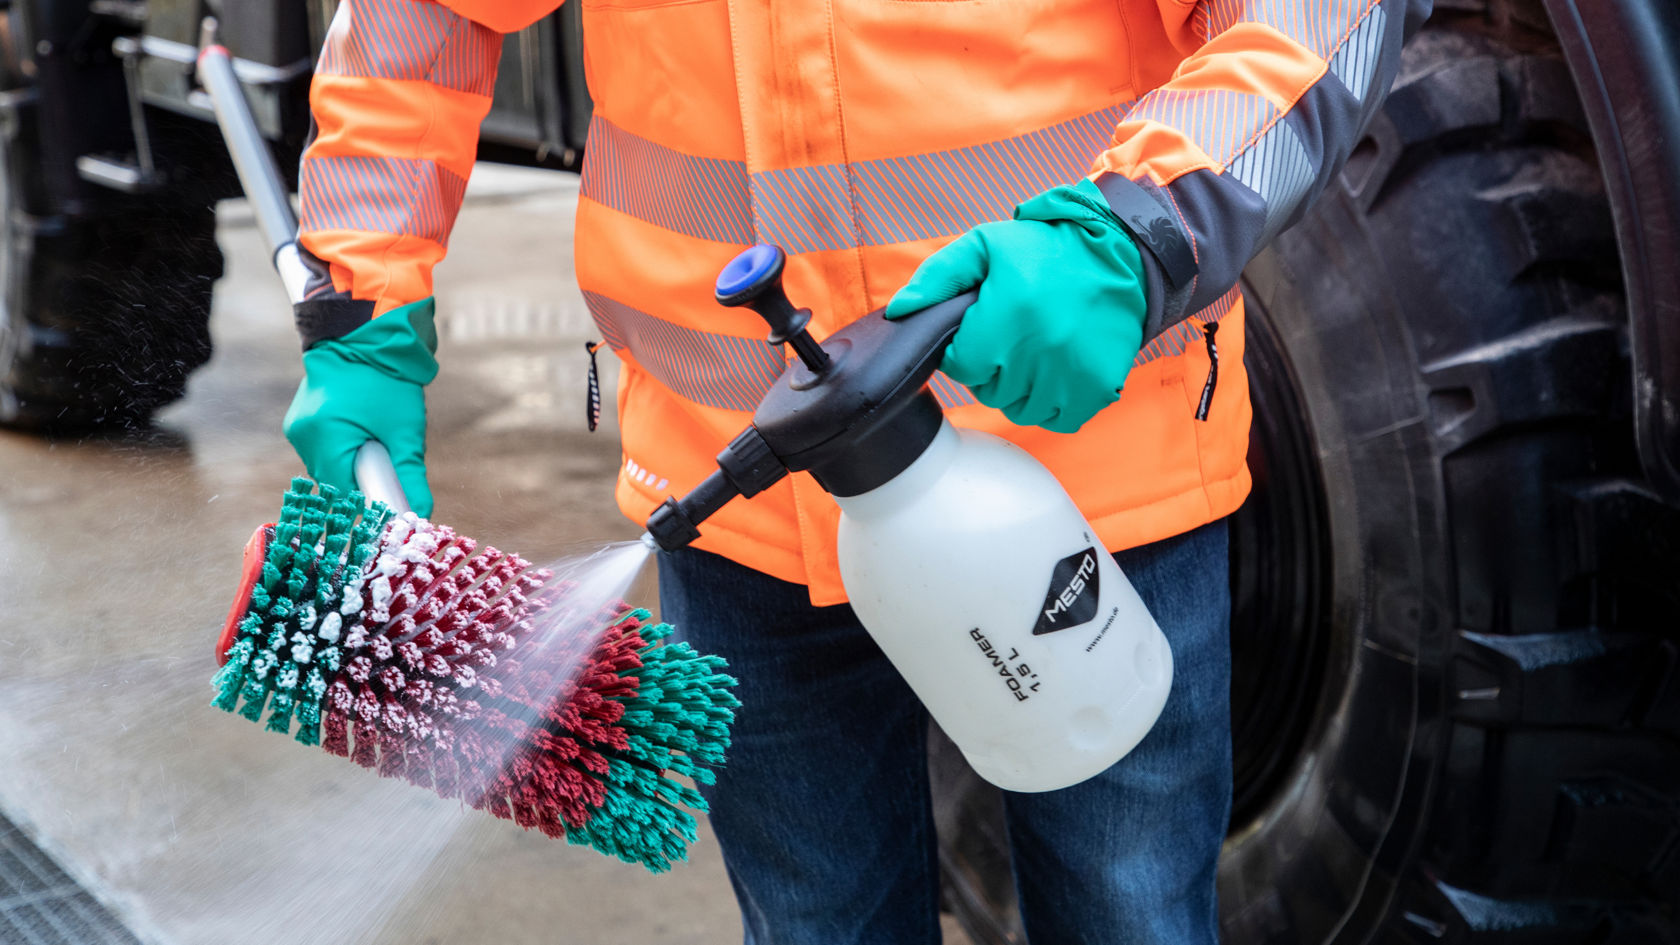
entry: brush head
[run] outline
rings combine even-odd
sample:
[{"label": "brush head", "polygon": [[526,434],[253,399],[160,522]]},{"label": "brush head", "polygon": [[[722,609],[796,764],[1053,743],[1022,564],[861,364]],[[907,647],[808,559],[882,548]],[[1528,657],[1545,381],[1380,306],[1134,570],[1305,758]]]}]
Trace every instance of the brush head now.
[{"label": "brush head", "polygon": [[259,530],[247,546],[243,580],[217,649],[225,664],[215,678],[217,706],[286,733],[346,757],[387,777],[400,777],[505,819],[660,871],[685,856],[704,802],[688,781],[709,784],[724,755],[736,700],[722,660],[665,641],[670,627],[647,625],[648,614],[621,604],[587,612],[548,571],[408,513],[394,517],[386,507],[299,478],[286,495],[278,522]]}]

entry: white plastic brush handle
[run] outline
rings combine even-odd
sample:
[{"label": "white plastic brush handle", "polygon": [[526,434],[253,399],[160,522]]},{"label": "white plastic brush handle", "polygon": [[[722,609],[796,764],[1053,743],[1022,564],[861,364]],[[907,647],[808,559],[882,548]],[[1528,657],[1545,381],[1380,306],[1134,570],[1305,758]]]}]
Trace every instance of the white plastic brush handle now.
[{"label": "white plastic brush handle", "polygon": [[353,466],[353,472],[358,488],[369,498],[384,503],[400,514],[411,510],[387,449],[378,440],[368,440],[357,452]]}]

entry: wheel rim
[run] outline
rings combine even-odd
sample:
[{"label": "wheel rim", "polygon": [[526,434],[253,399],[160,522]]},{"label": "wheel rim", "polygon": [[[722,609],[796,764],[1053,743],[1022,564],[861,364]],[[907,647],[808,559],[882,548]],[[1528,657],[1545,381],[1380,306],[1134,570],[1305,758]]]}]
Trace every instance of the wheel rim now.
[{"label": "wheel rim", "polygon": [[1245,292],[1245,363],[1253,412],[1248,460],[1253,482],[1252,493],[1230,520],[1230,563],[1234,789],[1231,825],[1238,830],[1260,814],[1296,767],[1325,688],[1332,635],[1330,619],[1331,558],[1327,506],[1317,452],[1296,377],[1266,310]]}]

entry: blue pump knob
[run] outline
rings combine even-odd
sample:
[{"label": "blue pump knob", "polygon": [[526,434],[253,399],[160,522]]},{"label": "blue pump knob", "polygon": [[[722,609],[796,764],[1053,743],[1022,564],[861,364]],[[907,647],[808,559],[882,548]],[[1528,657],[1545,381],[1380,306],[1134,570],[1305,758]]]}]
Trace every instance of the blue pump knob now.
[{"label": "blue pump knob", "polygon": [[795,309],[782,287],[781,280],[786,256],[778,246],[758,245],[741,252],[719,272],[715,288],[718,304],[729,307],[748,306],[761,315],[772,329],[767,341],[774,345],[791,344],[799,358],[813,373],[821,374],[829,365],[828,355],[806,330],[812,314],[808,309]]},{"label": "blue pump knob", "polygon": [[779,247],[771,245],[756,245],[739,254],[721,270],[716,280],[715,293],[720,304],[727,306],[739,306],[750,296],[771,287],[778,289],[785,258],[784,253]]}]

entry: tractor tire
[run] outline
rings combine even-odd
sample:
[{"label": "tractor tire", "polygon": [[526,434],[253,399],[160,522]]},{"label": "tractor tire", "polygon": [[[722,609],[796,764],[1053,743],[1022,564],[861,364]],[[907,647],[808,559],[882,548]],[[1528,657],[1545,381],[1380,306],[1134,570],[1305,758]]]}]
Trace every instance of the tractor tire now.
[{"label": "tractor tire", "polygon": [[28,104],[7,108],[0,148],[0,395],[0,426],[50,435],[144,428],[155,411],[183,396],[188,374],[208,361],[211,351],[209,328],[212,286],[222,273],[222,257],[215,239],[215,204],[166,191],[144,195],[106,193],[69,207],[41,207],[40,190],[31,186],[33,166],[40,162]]},{"label": "tractor tire", "polygon": [[[1255,492],[1231,521],[1236,801],[1219,875],[1219,913],[1225,943],[1680,943],[1680,513],[1643,484],[1633,441],[1626,317],[1608,204],[1570,76],[1538,2],[1438,0],[1435,15],[1408,45],[1394,90],[1338,180],[1305,220],[1284,234],[1245,271]],[[980,945],[1025,941],[1015,920],[996,799],[942,749],[933,760],[949,905]]]}]

